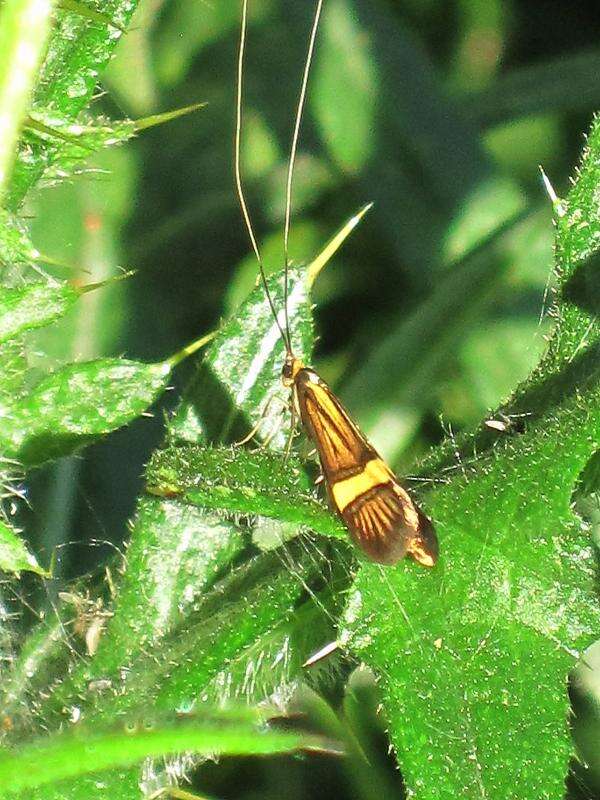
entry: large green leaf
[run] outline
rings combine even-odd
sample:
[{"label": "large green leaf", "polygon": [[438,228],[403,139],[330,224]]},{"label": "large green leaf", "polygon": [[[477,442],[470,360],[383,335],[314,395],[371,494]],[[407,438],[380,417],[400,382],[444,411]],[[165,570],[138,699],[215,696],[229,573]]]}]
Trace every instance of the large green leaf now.
[{"label": "large green leaf", "polygon": [[[484,129],[502,123],[513,122],[515,118],[533,116],[558,110],[580,111],[587,112],[590,107],[597,107],[600,101],[600,94],[594,77],[600,67],[600,54],[596,48],[569,54],[563,54],[548,61],[510,70],[498,77],[491,85],[480,91],[468,94],[461,100],[466,115]],[[574,86],[578,86],[578,92],[571,91]]]},{"label": "large green leaf", "polygon": [[[242,412],[251,425],[259,425],[257,432],[260,438],[271,437],[274,446],[282,448],[285,444],[290,426],[286,424],[287,399],[280,380],[281,370],[285,356],[283,341],[272,315],[263,287],[259,284],[236,312],[220,329],[199,369],[197,377],[189,386],[181,406],[168,427],[172,438],[195,442],[207,435],[211,439],[222,440],[229,436],[237,414]],[[311,352],[313,333],[309,294],[312,277],[306,268],[293,268],[289,275],[289,309],[292,341],[295,352],[301,357]],[[279,323],[284,326],[283,303],[283,274],[279,271],[267,281],[275,307],[279,312]]]},{"label": "large green leaf", "polygon": [[503,413],[528,415],[506,433],[484,429],[461,444],[458,463],[451,443],[428,463],[437,465],[439,482],[427,497],[427,509],[435,521],[440,536],[441,558],[435,569],[427,572],[407,563],[387,571],[368,564],[361,569],[348,604],[342,637],[350,650],[367,662],[379,675],[390,732],[409,789],[421,798],[512,797],[517,784],[520,796],[560,798],[572,748],[567,723],[566,673],[600,630],[594,561],[589,534],[571,510],[571,495],[578,476],[598,447],[600,426],[598,330],[594,300],[598,293],[598,278],[588,267],[600,234],[598,203],[600,127],[595,123],[575,186],[566,204],[558,206],[557,267],[563,289],[563,301],[554,309],[558,321],[547,354],[530,380],[521,386]]},{"label": "large green leaf", "polygon": [[141,414],[166,386],[172,367],[170,362],[148,364],[120,359],[101,359],[93,362],[67,365],[44,379],[25,397],[18,398],[11,404],[5,404],[0,425],[0,437],[5,453],[27,465],[32,466],[69,453],[98,437],[126,424]]}]

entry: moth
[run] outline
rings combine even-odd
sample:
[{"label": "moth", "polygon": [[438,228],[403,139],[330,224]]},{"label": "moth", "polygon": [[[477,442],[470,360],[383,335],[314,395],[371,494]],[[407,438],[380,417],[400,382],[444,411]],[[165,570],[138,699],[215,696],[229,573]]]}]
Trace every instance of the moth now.
[{"label": "moth", "polygon": [[356,545],[374,562],[391,566],[407,554],[423,565],[432,567],[438,558],[438,543],[433,525],[397,480],[393,473],[366,438],[333,392],[312,368],[305,366],[292,350],[287,307],[288,289],[288,244],[291,215],[293,170],[310,69],[323,0],[317,0],[296,114],[287,176],[284,233],[284,325],[280,323],[267,283],[261,255],[250,219],[242,186],[240,163],[242,117],[242,83],[248,0],[243,0],[238,67],[235,163],[236,184],[243,216],[258,263],[261,281],[272,312],[285,346],[286,356],[282,371],[282,384],[292,392],[293,414],[299,416],[304,430],[316,448],[331,506],[342,519]]}]

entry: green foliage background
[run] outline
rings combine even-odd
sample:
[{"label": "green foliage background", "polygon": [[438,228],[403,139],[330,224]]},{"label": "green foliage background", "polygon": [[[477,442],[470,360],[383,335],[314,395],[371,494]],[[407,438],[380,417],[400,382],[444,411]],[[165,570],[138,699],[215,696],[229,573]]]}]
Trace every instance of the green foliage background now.
[{"label": "green foliage background", "polygon": [[[6,585],[6,617],[18,611],[17,634],[32,624],[21,601],[47,613],[16,665],[5,699],[10,717],[60,672],[64,658],[52,608],[66,582],[109,561],[113,548],[133,536],[107,645],[92,662],[74,665],[48,701],[27,709],[43,726],[56,727],[77,696],[110,767],[127,766],[110,756],[124,748],[113,718],[156,706],[161,744],[141,741],[137,758],[189,746],[250,754],[256,719],[239,719],[230,745],[228,721],[188,738],[166,714],[203,686],[209,699],[243,695],[254,702],[297,677],[303,657],[334,637],[375,671],[378,689],[362,671],[345,678],[358,661],[338,659],[295,701],[321,734],[343,742],[351,764],[241,760],[199,770],[197,786],[217,796],[250,797],[311,797],[332,791],[348,797],[403,796],[382,729],[388,726],[408,788],[421,796],[509,797],[516,779],[523,783],[522,796],[559,797],[572,745],[563,729],[567,711],[565,682],[576,656],[599,635],[590,537],[597,537],[597,327],[598,128],[569,206],[550,203],[537,170],[541,163],[560,197],[565,196],[600,97],[598,85],[600,12],[581,7],[581,19],[566,26],[560,9],[521,2],[377,2],[326,0],[296,172],[291,256],[303,263],[367,200],[375,206],[303,299],[294,326],[306,354],[313,340],[308,295],[316,305],[316,365],[400,475],[414,475],[417,490],[436,480],[424,503],[439,524],[444,563],[433,576],[404,565],[389,573],[353,562],[330,515],[308,497],[308,483],[294,460],[289,484],[270,485],[277,461],[194,449],[189,442],[230,440],[246,431],[250,422],[219,415],[223,390],[237,391],[255,351],[243,349],[251,330],[260,344],[269,323],[260,292],[252,294],[256,274],[233,188],[232,166],[236,51],[240,9],[235,1],[143,0],[100,83],[108,92],[94,100],[81,132],[67,125],[84,108],[120,30],[65,3],[56,12],[54,37],[4,204],[31,238],[36,253],[4,241],[5,282],[3,342],[29,329],[26,350],[31,392],[0,430],[5,456],[28,468],[65,456],[27,475],[9,510],[44,568],[53,560],[53,583],[32,577]],[[243,155],[249,201],[269,271],[281,268],[284,172],[312,5],[258,0],[251,3]],[[599,790],[599,655],[592,646],[571,683],[579,758],[588,764],[568,786],[572,797]],[[263,514],[287,533],[295,531],[299,508],[322,537],[249,559],[246,531],[218,512]],[[132,267],[136,277],[84,294],[67,283],[31,301],[21,322],[8,312],[21,305],[32,262],[78,285],[106,282]],[[188,363],[173,374],[171,355],[233,314],[207,356],[211,380]],[[86,688],[100,676],[115,676],[125,662],[134,674],[134,696],[98,698]],[[177,447],[153,458],[148,480],[155,496],[142,499],[144,465],[164,437],[163,421],[192,377],[192,388],[168,426]],[[179,553],[161,619],[152,617],[147,597],[166,591],[151,553]],[[24,765],[49,757],[61,765],[82,757],[67,737],[22,753]],[[104,773],[110,797],[137,796],[137,772]],[[91,796],[94,780],[58,785],[43,797]],[[117,25],[127,25],[134,2],[94,6]],[[159,126],[151,115],[206,102],[207,107]],[[289,663],[266,676],[258,667],[281,652],[289,641]],[[37,382],[61,363],[103,358],[93,370],[73,367]],[[13,393],[11,365],[19,351],[3,353],[5,397]],[[153,418],[141,418],[106,438],[98,436],[130,422],[155,401]],[[299,746],[284,737],[266,744],[276,754]],[[77,402],[65,420],[63,401],[75,381]],[[200,543],[184,556],[178,547],[189,530]],[[264,399],[268,375],[251,388],[258,405]],[[480,423],[486,418],[506,427],[505,435]],[[374,712],[383,697],[388,722]],[[88,441],[84,455],[64,455]],[[274,534],[262,521],[265,542]]]}]

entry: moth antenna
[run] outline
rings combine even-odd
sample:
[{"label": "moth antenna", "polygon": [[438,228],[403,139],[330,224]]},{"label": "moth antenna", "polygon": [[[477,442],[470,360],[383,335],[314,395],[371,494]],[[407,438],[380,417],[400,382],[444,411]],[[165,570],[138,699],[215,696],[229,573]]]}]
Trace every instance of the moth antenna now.
[{"label": "moth antenna", "polygon": [[[248,0],[242,0],[242,15],[239,44],[237,72],[236,120],[235,135],[235,179],[237,192],[244,220],[258,264],[261,281],[272,313],[276,324],[284,343],[287,352],[291,355],[291,348],[289,337],[284,330],[280,324],[273,300],[267,282],[263,263],[257,240],[254,232],[243,189],[241,174],[242,101],[243,71],[247,24]],[[286,321],[287,319],[287,298],[286,300]]]},{"label": "moth antenna", "polygon": [[303,74],[300,93],[297,107],[289,159],[286,186],[286,197],[284,231],[284,300],[285,328],[288,342],[290,342],[288,305],[289,238],[291,215],[293,177],[299,134],[305,102],[308,82],[320,17],[323,4],[323,0],[317,0],[315,11]]}]

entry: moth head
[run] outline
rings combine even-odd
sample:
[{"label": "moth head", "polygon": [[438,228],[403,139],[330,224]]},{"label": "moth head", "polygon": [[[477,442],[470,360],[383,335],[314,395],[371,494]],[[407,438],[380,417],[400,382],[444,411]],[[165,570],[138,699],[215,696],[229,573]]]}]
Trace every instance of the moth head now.
[{"label": "moth head", "polygon": [[303,367],[303,363],[291,353],[287,353],[284,364],[282,368],[282,382],[285,388],[291,388],[295,383],[297,374]]}]

